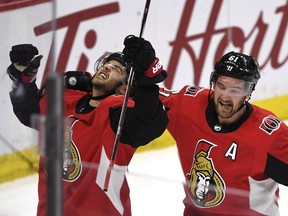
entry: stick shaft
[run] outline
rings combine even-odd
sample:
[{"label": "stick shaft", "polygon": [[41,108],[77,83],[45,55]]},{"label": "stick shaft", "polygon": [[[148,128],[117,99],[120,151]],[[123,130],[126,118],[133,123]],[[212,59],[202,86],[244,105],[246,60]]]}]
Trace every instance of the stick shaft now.
[{"label": "stick shaft", "polygon": [[151,0],[146,0],[146,2],[143,15],[142,21],[141,28],[139,36],[141,38],[143,34],[146,23],[147,18],[149,10]]},{"label": "stick shaft", "polygon": [[[127,108],[128,101],[132,87],[135,72],[134,71],[133,67],[131,67],[128,79],[127,88],[125,94],[123,103],[120,116],[116,134],[114,142],[113,149],[108,169],[106,175],[104,185],[104,191],[108,191],[109,183],[111,175],[115,161],[117,153],[121,135],[124,122]],[[147,18],[151,0],[146,0],[146,3],[144,9],[140,32],[140,36],[138,37],[142,37],[146,23]]]}]

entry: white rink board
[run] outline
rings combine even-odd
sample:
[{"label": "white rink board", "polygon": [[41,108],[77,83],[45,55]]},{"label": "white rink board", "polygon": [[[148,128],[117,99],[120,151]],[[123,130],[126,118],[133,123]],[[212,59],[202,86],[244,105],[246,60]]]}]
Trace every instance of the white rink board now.
[{"label": "white rink board", "polygon": [[[252,101],[260,100],[288,94],[288,60],[287,56],[288,38],[288,27],[284,19],[287,13],[287,0],[243,0],[239,1],[229,0],[218,1],[212,0],[155,0],[151,3],[143,37],[152,43],[160,60],[169,74],[168,78],[160,85],[177,91],[185,84],[193,84],[208,87],[210,74],[213,69],[214,62],[224,53],[232,50],[255,54],[260,64],[262,77],[257,86],[252,96]],[[81,69],[92,72],[96,59],[106,51],[122,51],[124,38],[130,34],[139,35],[145,0],[80,0],[58,0],[56,7],[56,18],[59,26],[55,31],[56,48],[51,55],[55,60],[56,69],[62,71]],[[52,41],[53,31],[48,28],[53,16],[51,3],[48,2],[31,6],[14,8],[9,10],[0,11],[0,22],[2,33],[0,37],[1,44],[0,73],[0,83],[2,90],[0,94],[1,111],[0,116],[0,143],[7,142],[17,149],[22,150],[32,146],[29,129],[19,123],[12,110],[9,94],[11,87],[11,82],[6,73],[6,69],[9,64],[9,52],[12,45],[23,43],[31,43],[37,46],[43,57],[38,75],[37,84],[41,85]],[[0,147],[0,155],[11,153],[11,149],[4,147]],[[80,58],[87,59],[87,63],[80,63]]]}]

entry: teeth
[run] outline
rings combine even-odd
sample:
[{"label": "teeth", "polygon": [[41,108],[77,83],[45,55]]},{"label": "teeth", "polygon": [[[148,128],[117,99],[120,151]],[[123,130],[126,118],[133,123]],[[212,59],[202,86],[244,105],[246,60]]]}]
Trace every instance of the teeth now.
[{"label": "teeth", "polygon": [[102,73],[98,75],[100,76],[100,77],[104,79],[106,79],[107,78],[105,74]]},{"label": "teeth", "polygon": [[230,105],[230,103],[226,102],[220,101],[220,104],[225,105]]}]

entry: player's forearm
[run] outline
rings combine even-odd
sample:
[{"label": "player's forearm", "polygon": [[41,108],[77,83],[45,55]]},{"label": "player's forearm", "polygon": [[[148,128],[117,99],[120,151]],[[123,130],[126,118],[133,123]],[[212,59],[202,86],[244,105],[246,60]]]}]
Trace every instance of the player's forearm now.
[{"label": "player's forearm", "polygon": [[135,90],[135,99],[134,97],[135,105],[135,117],[143,119],[143,121],[149,121],[153,119],[158,115],[160,110],[158,110],[162,108],[162,105],[159,99],[159,89],[157,85],[152,85],[148,86],[137,86]]},{"label": "player's forearm", "polygon": [[31,117],[33,114],[37,114],[40,112],[39,105],[40,96],[38,94],[38,89],[35,83],[35,82],[29,84],[19,83],[16,88],[13,88],[9,95],[13,108],[13,110],[15,114],[21,123],[29,127],[32,127],[31,122]]},{"label": "player's forearm", "polygon": [[[135,94],[135,108],[127,108],[123,129],[122,131],[121,142],[129,144],[134,147],[138,147],[146,144],[158,137],[164,132],[168,123],[168,118],[165,111],[163,109],[162,103],[160,102],[158,92],[159,90],[157,86],[147,86],[143,87],[141,86]],[[110,120],[111,126],[116,133],[120,114],[121,110],[120,108],[114,110],[110,112]]]}]

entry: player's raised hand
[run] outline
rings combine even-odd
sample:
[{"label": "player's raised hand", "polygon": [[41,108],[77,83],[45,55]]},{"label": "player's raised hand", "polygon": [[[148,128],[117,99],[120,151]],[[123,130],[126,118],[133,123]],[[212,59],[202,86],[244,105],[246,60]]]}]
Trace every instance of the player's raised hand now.
[{"label": "player's raised hand", "polygon": [[125,48],[124,48],[123,52],[125,61],[132,63],[136,71],[136,73],[144,73],[150,66],[152,62],[155,58],[155,51],[150,42],[138,37],[131,35],[130,35],[125,38],[124,43]]},{"label": "player's raised hand", "polygon": [[167,76],[167,72],[164,70],[162,65],[158,58],[155,55],[155,51],[153,47],[150,42],[142,38],[130,35],[125,38],[124,43],[125,48],[123,49],[124,59],[128,62],[132,64],[135,70],[135,75],[136,81],[138,85],[152,85],[163,81]]},{"label": "player's raised hand", "polygon": [[31,44],[20,44],[18,45],[12,46],[12,48],[9,54],[10,58],[10,60],[12,64],[8,67],[7,72],[12,81],[21,81],[25,83],[29,83],[33,82],[36,78],[37,73],[40,65],[40,62],[43,56],[39,54],[38,49],[34,46]]}]

